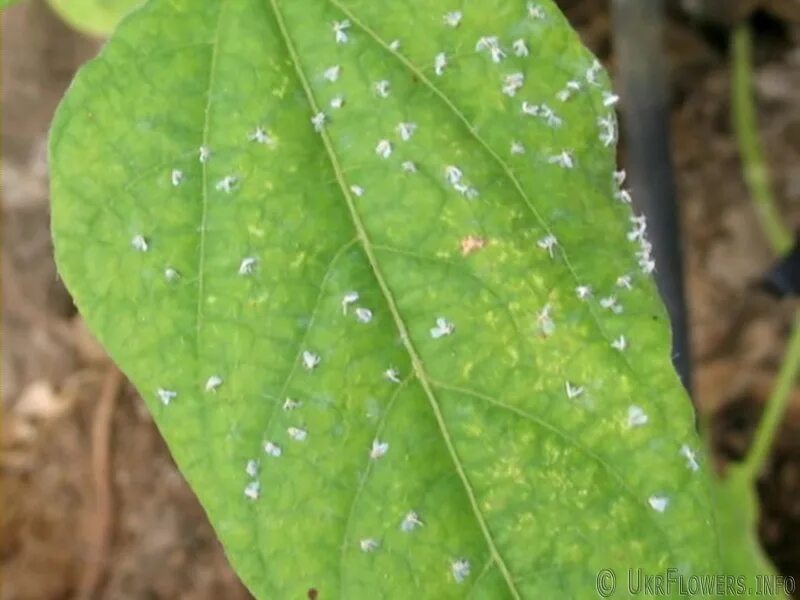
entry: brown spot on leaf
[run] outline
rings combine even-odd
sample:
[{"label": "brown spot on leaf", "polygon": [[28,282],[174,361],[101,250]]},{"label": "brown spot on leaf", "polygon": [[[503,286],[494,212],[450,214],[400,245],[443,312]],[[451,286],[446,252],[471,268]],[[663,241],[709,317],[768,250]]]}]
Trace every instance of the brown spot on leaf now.
[{"label": "brown spot on leaf", "polygon": [[463,256],[466,256],[478,250],[482,249],[485,245],[485,239],[476,236],[470,235],[460,240],[460,245],[461,251]]},{"label": "brown spot on leaf", "polygon": [[314,588],[310,588],[307,593],[307,596],[309,600],[317,600],[318,596],[318,591]]}]

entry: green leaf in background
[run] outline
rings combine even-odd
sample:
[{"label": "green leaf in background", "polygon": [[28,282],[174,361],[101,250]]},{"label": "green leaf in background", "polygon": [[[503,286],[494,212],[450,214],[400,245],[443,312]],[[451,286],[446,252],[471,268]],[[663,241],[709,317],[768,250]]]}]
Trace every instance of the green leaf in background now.
[{"label": "green leaf in background", "polygon": [[22,0],[0,0],[0,10],[4,9],[9,6],[16,4]]},{"label": "green leaf in background", "polygon": [[[758,538],[758,500],[748,472],[733,464],[728,470],[725,480],[717,483],[714,488],[715,503],[722,543],[730,549],[724,556],[725,573],[742,573],[753,574],[774,573],[774,568],[765,555]],[[767,597],[786,597],[778,595],[773,596]]]},{"label": "green leaf in background", "polygon": [[329,0],[152,1],[123,22],[99,57],[82,69],[58,112],[51,133],[53,231],[60,270],[88,324],[142,393],[185,476],[196,491],[240,576],[259,598],[384,598],[593,598],[597,569],[638,567],[647,572],[718,573],[721,562],[704,459],[699,457],[692,409],[669,363],[669,326],[649,276],[653,267],[641,219],[632,218],[614,171],[616,124],[607,77],[551,1]]},{"label": "green leaf in background", "polygon": [[121,19],[136,7],[142,4],[144,0],[48,0],[49,5],[68,24],[81,32],[98,37],[108,36],[114,29]]}]

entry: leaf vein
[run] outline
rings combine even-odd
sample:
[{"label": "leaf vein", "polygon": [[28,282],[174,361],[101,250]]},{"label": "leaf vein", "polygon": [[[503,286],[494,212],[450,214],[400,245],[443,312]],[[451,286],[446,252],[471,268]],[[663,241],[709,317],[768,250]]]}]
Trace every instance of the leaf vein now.
[{"label": "leaf vein", "polygon": [[[364,454],[368,457],[365,471],[353,496],[348,512],[348,516],[345,525],[341,551],[340,566],[340,590],[339,597],[344,599],[344,574],[345,556],[349,540],[352,523],[355,514],[355,510],[373,467],[374,462],[365,450]],[[412,378],[408,375],[396,388],[390,398],[386,408],[376,429],[375,437],[379,438],[386,425],[389,416],[401,392]]]},{"label": "leaf vein", "polygon": [[655,530],[661,534],[669,547],[669,537],[645,505],[637,496],[619,472],[598,454],[582,444],[560,428],[529,412],[517,407],[508,404],[480,392],[443,383],[435,380],[430,381],[435,387],[455,393],[473,397],[499,409],[510,412],[546,431],[560,438],[568,445],[574,448],[600,466],[610,477],[614,479],[633,505],[637,507],[642,513],[653,525]]}]

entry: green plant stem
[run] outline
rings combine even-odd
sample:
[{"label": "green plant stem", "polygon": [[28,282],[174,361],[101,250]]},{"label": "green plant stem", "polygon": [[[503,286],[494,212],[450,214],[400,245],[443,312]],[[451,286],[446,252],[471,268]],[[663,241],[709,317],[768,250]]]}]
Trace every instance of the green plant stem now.
[{"label": "green plant stem", "polygon": [[795,315],[793,328],[782,365],[775,385],[755,434],[754,440],[744,465],[753,481],[757,478],[761,468],[768,456],[775,436],[789,403],[792,388],[800,372],[800,310]]},{"label": "green plant stem", "polygon": [[[774,252],[779,255],[786,253],[792,246],[792,233],[784,226],[769,185],[768,174],[759,143],[755,104],[752,89],[752,40],[748,24],[743,22],[734,31],[732,49],[733,71],[732,97],[733,119],[746,182],[763,230]],[[757,479],[773,445],[774,438],[788,406],[791,390],[800,372],[800,310],[795,315],[792,331],[783,362],[776,383],[755,433],[754,440],[743,467],[752,483]]]},{"label": "green plant stem", "polygon": [[792,234],[784,225],[769,185],[768,174],[758,138],[758,131],[755,102],[752,90],[752,40],[748,23],[738,25],[733,35],[732,53],[733,67],[732,100],[734,126],[743,165],[744,176],[763,230],[774,252],[781,256],[792,247]]}]

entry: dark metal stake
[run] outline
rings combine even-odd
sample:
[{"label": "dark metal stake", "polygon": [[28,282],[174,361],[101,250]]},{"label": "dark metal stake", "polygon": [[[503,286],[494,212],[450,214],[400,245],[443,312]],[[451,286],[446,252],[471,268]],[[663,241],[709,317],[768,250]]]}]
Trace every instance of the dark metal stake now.
[{"label": "dark metal stake", "polygon": [[622,98],[622,118],[627,150],[627,167],[636,211],[647,215],[647,230],[656,262],[656,282],[670,317],[673,335],[673,364],[686,389],[691,391],[691,364],[689,350],[688,328],[682,267],[682,254],[676,191],[670,152],[669,97],[663,58],[663,0],[614,0],[612,5],[613,37],[618,68],[617,85]]}]

